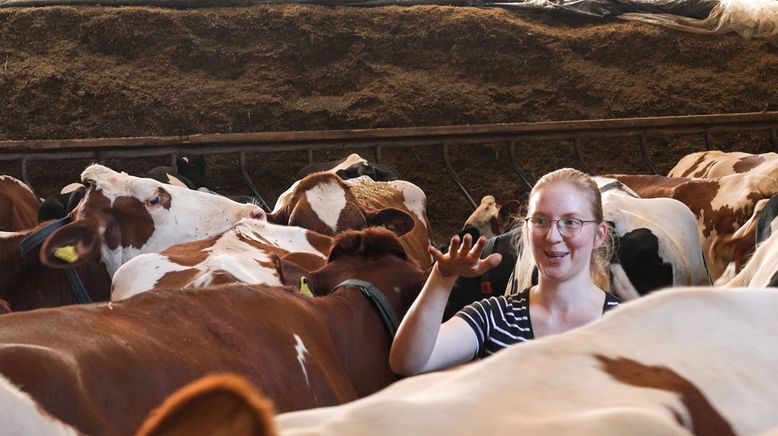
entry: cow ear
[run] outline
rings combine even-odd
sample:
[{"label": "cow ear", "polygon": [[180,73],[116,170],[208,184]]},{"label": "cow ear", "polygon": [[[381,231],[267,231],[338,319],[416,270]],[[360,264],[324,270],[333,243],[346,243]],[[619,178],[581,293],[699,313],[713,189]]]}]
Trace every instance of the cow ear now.
[{"label": "cow ear", "polygon": [[163,436],[199,434],[237,435],[273,435],[277,434],[273,419],[275,412],[271,401],[260,393],[244,378],[237,374],[216,374],[208,375],[181,388],[165,400],[163,404],[153,410],[136,434],[140,436]]},{"label": "cow ear", "polygon": [[300,283],[300,278],[306,275],[308,273],[304,269],[294,262],[276,255],[273,255],[277,271],[280,276],[280,280],[283,285],[297,287]]},{"label": "cow ear", "polygon": [[84,220],[77,220],[63,227],[56,231],[44,241],[39,254],[41,263],[52,268],[64,269],[81,265],[88,261],[99,251],[100,239],[97,227],[92,221]]},{"label": "cow ear", "polygon": [[401,210],[394,208],[386,208],[383,209],[367,213],[366,219],[367,217],[368,226],[375,226],[384,227],[394,233],[399,237],[404,235],[412,231],[415,225],[413,218],[407,213]]},{"label": "cow ear", "polygon": [[501,230],[506,229],[506,230],[511,228],[516,219],[522,216],[522,206],[520,202],[516,200],[510,200],[501,206],[499,210],[498,215],[499,221],[501,225]]}]

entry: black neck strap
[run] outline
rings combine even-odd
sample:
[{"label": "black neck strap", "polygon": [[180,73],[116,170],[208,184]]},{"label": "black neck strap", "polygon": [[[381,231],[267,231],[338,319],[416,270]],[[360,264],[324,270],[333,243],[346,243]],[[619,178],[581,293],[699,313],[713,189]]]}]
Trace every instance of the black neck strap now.
[{"label": "black neck strap", "polygon": [[349,286],[359,288],[363,294],[367,297],[380,316],[387,330],[390,340],[393,340],[399,325],[398,317],[392,305],[381,291],[370,282],[354,279],[349,279],[342,282],[333,289],[334,291],[342,287]]}]

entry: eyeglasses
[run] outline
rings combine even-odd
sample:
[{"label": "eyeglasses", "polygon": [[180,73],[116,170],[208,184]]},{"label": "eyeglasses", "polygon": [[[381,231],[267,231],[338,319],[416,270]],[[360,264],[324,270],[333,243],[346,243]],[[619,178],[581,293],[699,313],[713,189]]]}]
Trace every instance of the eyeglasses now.
[{"label": "eyeglasses", "polygon": [[561,236],[565,238],[575,238],[581,231],[585,223],[596,223],[599,221],[593,220],[582,220],[575,218],[565,217],[554,220],[543,217],[529,217],[524,220],[532,227],[534,233],[543,234],[547,234],[552,222],[556,222],[556,226]]}]

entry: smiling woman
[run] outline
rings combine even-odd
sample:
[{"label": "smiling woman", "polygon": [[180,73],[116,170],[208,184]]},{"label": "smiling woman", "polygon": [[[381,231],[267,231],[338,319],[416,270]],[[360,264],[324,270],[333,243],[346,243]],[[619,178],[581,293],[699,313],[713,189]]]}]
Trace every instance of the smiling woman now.
[{"label": "smiling woman", "polygon": [[608,310],[617,305],[620,300],[603,290],[608,288],[607,262],[610,256],[610,230],[604,219],[600,192],[593,178],[577,170],[565,168],[544,175],[530,192],[528,212],[517,246],[523,257],[536,264],[539,272],[538,284],[508,296],[493,297],[471,304],[440,326],[439,321],[456,278],[477,276],[500,263],[501,256],[495,253],[481,260],[485,239],[481,238],[474,244],[470,235],[452,237],[448,253],[444,254],[430,246],[430,252],[437,261],[424,288],[401,325],[392,347],[390,361],[394,371],[409,375],[448,367],[493,354],[513,344],[566,331],[598,319]]}]

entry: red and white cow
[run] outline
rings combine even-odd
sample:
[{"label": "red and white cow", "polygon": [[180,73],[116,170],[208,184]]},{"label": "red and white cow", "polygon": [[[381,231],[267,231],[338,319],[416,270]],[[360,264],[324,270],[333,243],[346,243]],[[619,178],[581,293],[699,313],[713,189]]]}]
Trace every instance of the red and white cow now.
[{"label": "red and white cow", "polygon": [[367,176],[344,180],[334,174],[327,172],[319,172],[307,176],[303,179],[297,181],[285,192],[280,195],[272,213],[268,215],[268,221],[280,224],[297,225],[325,235],[334,235],[346,229],[358,229],[373,225],[386,227],[398,234],[402,234],[401,241],[412,258],[425,268],[431,265],[431,257],[427,251],[431,231],[426,209],[426,195],[419,187],[409,182],[398,180],[383,182],[374,180]]},{"label": "red and white cow", "polygon": [[161,289],[180,289],[230,283],[264,284],[272,286],[295,285],[300,276],[295,270],[290,277],[289,268],[296,266],[303,271],[313,271],[325,265],[332,238],[300,227],[277,225],[263,220],[245,219],[232,228],[221,234],[204,240],[175,245],[158,253],[150,253],[137,256],[119,268],[113,278],[111,296],[111,301],[119,301],[146,291]]},{"label": "red and white cow", "polygon": [[[755,234],[758,212],[765,202],[778,192],[778,181],[771,177],[759,174],[744,173],[704,179],[669,177],[650,175],[610,175],[628,186],[643,198],[655,198],[660,197],[673,198],[687,205],[696,217],[703,251],[710,276],[715,280],[719,277],[730,262],[734,260],[738,271],[754,251]],[[757,207],[758,202],[762,202],[762,206]]]},{"label": "red and white cow", "polygon": [[[119,302],[63,307],[10,314],[0,317],[0,373],[41,405],[48,412],[86,434],[129,434],[139,428],[147,414],[175,390],[209,373],[234,372],[247,378],[275,402],[277,410],[284,411],[340,404],[373,393],[399,379],[388,367],[392,320],[385,321],[380,314],[393,312],[401,319],[416,297],[427,275],[407,255],[395,235],[383,228],[344,232],[337,236],[325,267],[309,275],[310,287],[325,296],[311,298],[284,288],[241,284],[202,289],[150,292]],[[363,283],[343,282],[347,279],[365,280],[376,286],[367,290]],[[373,307],[377,299],[382,310]]]},{"label": "red and white cow", "polygon": [[716,150],[692,153],[682,158],[668,174],[669,177],[715,178],[738,173],[760,174],[778,178],[778,154],[772,152],[760,154],[753,154],[741,152],[724,152]]},{"label": "red and white cow", "polygon": [[753,255],[742,269],[728,281],[722,281],[717,282],[717,286],[728,287],[735,287],[772,288],[778,287],[778,233],[772,232],[770,236],[759,244]]},{"label": "red and white cow", "polygon": [[21,181],[10,176],[0,175],[0,232],[12,232],[35,227],[37,224],[37,213],[40,203],[30,188]]},{"label": "red and white cow", "polygon": [[491,357],[448,371],[426,374],[402,380],[373,395],[345,405],[280,414],[266,434],[304,435],[496,434],[619,435],[760,434],[778,427],[778,382],[773,373],[778,364],[778,340],[773,332],[777,329],[778,293],[770,290],[698,289],[669,289],[623,305],[599,321],[565,333],[514,346]]},{"label": "red and white cow", "polygon": [[93,301],[104,301],[110,297],[110,277],[122,264],[138,254],[159,251],[177,243],[206,238],[224,231],[242,219],[249,217],[264,218],[264,212],[257,206],[236,203],[225,198],[180,187],[165,185],[154,180],[139,178],[116,172],[100,165],[91,165],[82,174],[82,181],[89,186],[86,195],[72,215],[68,224],[57,223],[60,227],[41,239],[42,246],[23,256],[20,251],[22,241],[44,229],[43,225],[31,230],[0,234],[0,263],[4,272],[0,275],[0,298],[5,299],[14,311],[76,303],[78,299],[71,292],[66,270],[72,267],[76,269]]},{"label": "red and white cow", "polygon": [[377,181],[387,181],[400,179],[394,169],[388,166],[370,162],[354,152],[345,158],[335,161],[313,163],[300,170],[295,177],[295,179],[301,179],[310,174],[317,172],[326,172],[338,175],[342,180],[364,176],[368,176]]},{"label": "red and white cow", "polygon": [[515,200],[510,200],[502,204],[497,203],[496,199],[491,195],[487,195],[481,198],[480,204],[466,220],[461,232],[466,232],[471,234],[476,241],[481,235],[489,239],[505,233],[514,225],[517,219],[521,219],[523,215],[519,201]]}]

